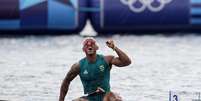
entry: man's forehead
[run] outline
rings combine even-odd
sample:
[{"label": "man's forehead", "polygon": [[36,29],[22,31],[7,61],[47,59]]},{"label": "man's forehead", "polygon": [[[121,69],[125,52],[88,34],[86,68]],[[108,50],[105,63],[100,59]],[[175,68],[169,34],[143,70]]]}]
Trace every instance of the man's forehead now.
[{"label": "man's forehead", "polygon": [[89,44],[96,43],[96,40],[93,38],[86,38],[85,40],[84,38],[83,45]]}]

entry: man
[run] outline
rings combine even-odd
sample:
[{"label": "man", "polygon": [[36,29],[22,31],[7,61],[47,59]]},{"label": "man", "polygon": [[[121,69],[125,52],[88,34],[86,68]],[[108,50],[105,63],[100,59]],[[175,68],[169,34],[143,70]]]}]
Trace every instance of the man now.
[{"label": "man", "polygon": [[83,48],[82,48],[86,55],[86,57],[82,59],[77,63],[73,65],[63,81],[61,86],[60,93],[59,101],[64,101],[66,94],[67,94],[70,83],[77,75],[79,75],[82,82],[84,89],[84,93],[88,96],[84,96],[79,98],[73,101],[121,101],[121,97],[114,93],[110,91],[110,70],[112,69],[112,65],[114,65],[118,67],[122,67],[127,66],[132,63],[131,62],[130,58],[120,49],[114,44],[113,40],[108,40],[106,43],[108,47],[112,49],[117,53],[118,57],[115,57],[111,55],[105,56],[96,53],[99,47],[96,43],[95,39],[91,38],[86,38],[83,43]]}]

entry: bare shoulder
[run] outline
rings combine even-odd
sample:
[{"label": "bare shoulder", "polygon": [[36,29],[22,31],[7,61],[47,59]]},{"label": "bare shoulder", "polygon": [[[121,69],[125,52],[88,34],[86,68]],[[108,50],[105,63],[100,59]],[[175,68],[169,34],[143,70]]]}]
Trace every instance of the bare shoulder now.
[{"label": "bare shoulder", "polygon": [[68,82],[72,81],[80,72],[79,63],[76,63],[72,65],[65,78],[65,81]]},{"label": "bare shoulder", "polygon": [[108,55],[104,56],[105,61],[109,64],[111,65],[111,62],[114,57],[113,55]]},{"label": "bare shoulder", "polygon": [[71,68],[70,71],[75,73],[79,73],[80,71],[80,67],[79,63],[74,63]]},{"label": "bare shoulder", "polygon": [[110,61],[115,57],[112,55],[107,55],[103,57],[106,59],[104,60]]}]

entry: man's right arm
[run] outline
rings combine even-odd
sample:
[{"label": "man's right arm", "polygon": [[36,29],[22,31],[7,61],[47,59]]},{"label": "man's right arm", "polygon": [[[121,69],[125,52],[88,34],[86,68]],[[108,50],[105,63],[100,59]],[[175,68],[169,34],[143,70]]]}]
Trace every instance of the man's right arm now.
[{"label": "man's right arm", "polygon": [[66,95],[68,91],[70,83],[79,73],[80,71],[79,64],[77,63],[75,63],[71,68],[69,72],[67,74],[63,81],[61,86],[60,91],[59,101],[64,101]]}]

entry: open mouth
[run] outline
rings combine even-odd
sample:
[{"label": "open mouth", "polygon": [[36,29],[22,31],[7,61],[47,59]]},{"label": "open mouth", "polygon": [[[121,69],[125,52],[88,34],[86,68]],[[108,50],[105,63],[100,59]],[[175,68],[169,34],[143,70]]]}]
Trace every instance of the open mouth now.
[{"label": "open mouth", "polygon": [[90,51],[93,50],[91,47],[87,49]]}]

